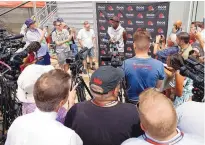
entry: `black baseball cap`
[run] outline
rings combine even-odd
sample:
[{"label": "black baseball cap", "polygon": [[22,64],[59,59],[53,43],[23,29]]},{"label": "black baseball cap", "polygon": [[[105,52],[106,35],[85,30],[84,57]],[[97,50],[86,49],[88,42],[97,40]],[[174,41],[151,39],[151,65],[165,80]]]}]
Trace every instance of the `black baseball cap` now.
[{"label": "black baseball cap", "polygon": [[120,22],[119,17],[115,16],[114,17],[109,20],[111,20],[116,22]]},{"label": "black baseball cap", "polygon": [[116,88],[117,86],[123,78],[124,77],[124,73],[122,69],[121,68],[117,68],[110,66],[101,66],[92,74],[90,84],[90,88],[94,93],[99,94],[106,94],[110,91]]}]

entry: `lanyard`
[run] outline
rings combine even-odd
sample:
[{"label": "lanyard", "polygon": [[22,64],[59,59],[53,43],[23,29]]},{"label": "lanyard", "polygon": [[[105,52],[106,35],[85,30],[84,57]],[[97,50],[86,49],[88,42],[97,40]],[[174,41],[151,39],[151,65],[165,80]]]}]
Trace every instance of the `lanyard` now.
[{"label": "lanyard", "polygon": [[168,143],[159,143],[149,138],[144,134],[142,136],[145,141],[152,144],[157,145],[173,145],[177,143],[181,140],[182,140],[182,139],[184,135],[184,133],[182,132],[180,132],[180,136],[178,137],[174,140]]}]

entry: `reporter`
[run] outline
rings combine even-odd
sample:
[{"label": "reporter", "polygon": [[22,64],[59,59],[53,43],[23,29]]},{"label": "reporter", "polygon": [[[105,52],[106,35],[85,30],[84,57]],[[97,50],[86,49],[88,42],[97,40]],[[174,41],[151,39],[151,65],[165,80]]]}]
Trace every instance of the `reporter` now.
[{"label": "reporter", "polygon": [[60,123],[55,120],[56,119],[58,110],[64,105],[68,98],[70,86],[70,75],[61,70],[57,69],[56,70],[52,70],[44,74],[39,78],[35,84],[33,93],[35,102],[37,107],[35,111],[32,113],[18,117],[19,118],[15,119],[8,131],[7,138],[5,145],[23,145],[21,144],[28,145],[83,145],[82,141],[78,135],[72,130],[64,126]]},{"label": "reporter", "polygon": [[172,86],[172,89],[175,96],[174,102],[174,106],[177,107],[185,102],[189,100],[189,99],[193,94],[192,95],[193,82],[190,78],[182,76],[179,71],[182,66],[184,65],[184,61],[183,57],[179,54],[174,54],[176,55],[169,56],[167,62],[168,67],[171,67],[172,69],[172,73],[174,78],[171,83],[170,81],[170,86]]},{"label": "reporter", "polygon": [[131,137],[137,137],[143,133],[139,125],[139,121],[138,112],[136,112],[136,107],[132,104],[122,103],[118,101],[118,95],[120,86],[119,85],[120,81],[123,79],[124,75],[123,71],[121,69],[110,66],[102,66],[93,73],[91,77],[90,86],[91,92],[94,98],[92,100],[78,103],[73,106],[67,113],[64,125],[71,128],[76,131],[82,139],[84,145],[119,145],[125,140]]}]

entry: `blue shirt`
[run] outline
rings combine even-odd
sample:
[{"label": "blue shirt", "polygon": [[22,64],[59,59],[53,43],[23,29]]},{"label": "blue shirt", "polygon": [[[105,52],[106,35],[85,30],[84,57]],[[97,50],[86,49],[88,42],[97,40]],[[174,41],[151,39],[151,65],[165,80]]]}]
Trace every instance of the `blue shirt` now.
[{"label": "blue shirt", "polygon": [[125,73],[125,77],[127,82],[127,89],[128,99],[130,100],[137,101],[141,92],[147,88],[153,87],[157,87],[156,86],[158,80],[163,80],[165,76],[164,72],[164,68],[163,63],[155,59],[151,58],[140,58],[134,57],[124,61],[123,66],[122,66]]}]

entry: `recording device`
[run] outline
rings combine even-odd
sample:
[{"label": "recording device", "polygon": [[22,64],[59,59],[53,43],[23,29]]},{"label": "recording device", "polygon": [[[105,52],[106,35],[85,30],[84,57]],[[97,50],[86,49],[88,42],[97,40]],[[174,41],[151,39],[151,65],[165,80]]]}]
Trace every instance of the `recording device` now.
[{"label": "recording device", "polygon": [[120,56],[118,51],[117,46],[119,43],[119,41],[114,42],[110,42],[108,38],[104,38],[103,40],[102,38],[102,42],[107,43],[105,44],[109,45],[110,53],[109,51],[109,56],[101,56],[100,59],[102,61],[108,62],[111,66],[116,67],[122,66],[123,63]]},{"label": "recording device", "polygon": [[193,81],[193,87],[194,87],[192,91],[193,95],[192,100],[198,102],[204,102],[204,64],[198,62],[195,58],[191,57],[190,57],[186,60],[185,61],[185,66],[181,67],[180,70],[180,74],[187,77],[191,78]]}]

